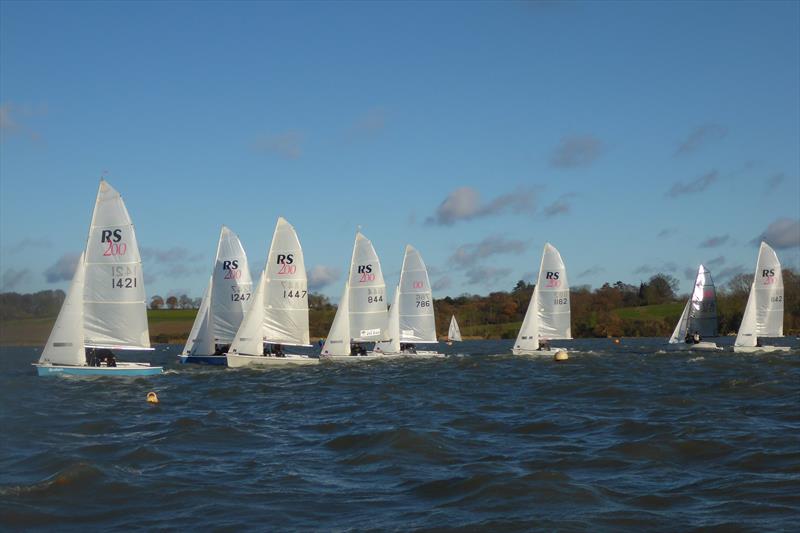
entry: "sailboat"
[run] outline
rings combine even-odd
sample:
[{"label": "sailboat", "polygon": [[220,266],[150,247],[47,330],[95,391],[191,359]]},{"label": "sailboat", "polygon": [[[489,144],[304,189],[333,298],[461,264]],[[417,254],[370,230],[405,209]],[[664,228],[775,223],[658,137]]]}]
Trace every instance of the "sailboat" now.
[{"label": "sailboat", "polygon": [[[351,260],[348,278],[328,336],[321,351],[321,358],[330,361],[359,361],[389,357],[385,354],[373,352],[368,353],[361,343],[385,341],[392,339],[386,327],[389,323],[385,297],[385,284],[379,259],[371,242],[359,231],[356,235]],[[399,292],[395,298],[399,298]]]},{"label": "sailboat", "polygon": [[307,277],[301,245],[294,228],[282,217],[278,217],[265,267],[261,275],[251,303],[226,355],[228,367],[306,365],[320,363],[318,358],[295,354],[284,353],[283,346],[301,346],[310,347],[308,309]]},{"label": "sailboat", "polygon": [[454,315],[451,315],[451,319],[448,330],[447,341],[447,345],[452,345],[453,342],[461,342],[462,338],[459,326]]},{"label": "sailboat", "polygon": [[521,328],[511,353],[515,355],[552,355],[564,349],[549,347],[549,340],[571,339],[569,287],[565,265],[557,249],[549,243],[545,243],[537,281]]},{"label": "sailboat", "polygon": [[436,336],[435,318],[432,294],[426,266],[419,252],[410,245],[406,245],[399,283],[395,291],[394,302],[389,310],[388,329],[389,341],[376,343],[374,353],[389,355],[400,355],[416,357],[443,357],[443,354],[429,350],[417,350],[416,344],[434,344],[439,342]]},{"label": "sailboat", "polygon": [[34,363],[39,376],[58,375],[144,376],[163,373],[163,367],[152,367],[148,363],[117,362],[111,350],[151,350],[149,337],[141,259],[132,222],[120,194],[105,181],[101,179],[93,212],[86,249],[81,255],[66,297],[38,363]]},{"label": "sailboat", "polygon": [[753,281],[740,327],[733,348],[734,352],[746,353],[763,352],[790,351],[790,347],[780,346],[762,346],[760,338],[765,337],[783,337],[784,290],[780,263],[774,250],[764,242],[761,242]]},{"label": "sailboat", "polygon": [[191,363],[215,365],[226,365],[225,352],[234,339],[252,295],[252,281],[245,252],[237,235],[223,224],[221,230],[213,270],[203,297],[202,302],[183,351],[179,357],[180,363]]},{"label": "sailboat", "polygon": [[685,306],[681,316],[669,340],[669,344],[675,345],[676,349],[687,350],[722,350],[717,344],[709,341],[691,342],[686,341],[688,335],[690,340],[695,332],[702,338],[716,337],[718,324],[717,318],[716,295],[715,287],[710,272],[701,263],[699,267],[692,293]]}]

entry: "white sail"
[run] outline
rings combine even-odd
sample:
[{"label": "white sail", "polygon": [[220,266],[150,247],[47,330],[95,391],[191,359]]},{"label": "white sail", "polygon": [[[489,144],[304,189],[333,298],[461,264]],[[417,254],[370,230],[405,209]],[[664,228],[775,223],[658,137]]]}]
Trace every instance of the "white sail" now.
[{"label": "white sail", "polygon": [[349,288],[346,283],[331,327],[331,328],[322,348],[321,355],[332,355],[339,356],[350,355],[350,336],[349,313]]},{"label": "white sail", "polygon": [[569,299],[569,285],[565,265],[557,249],[547,242],[544,247],[543,255],[538,278],[536,286],[539,337],[543,339],[571,339],[571,319]]},{"label": "white sail", "polygon": [[120,194],[105,181],[101,180],[94,209],[85,256],[85,278],[83,298],[84,341],[87,346],[127,349],[149,349],[150,345],[141,259],[133,225]]},{"label": "white sail", "polygon": [[[237,235],[223,224],[220,234],[212,277],[212,287],[210,303],[210,315],[209,319],[213,337],[213,344],[227,344],[231,343],[242,321],[245,310],[249,305],[252,294],[252,281],[245,251]],[[214,348],[205,354],[214,354]]]},{"label": "white sail", "polygon": [[394,298],[388,313],[388,322],[387,333],[389,340],[378,342],[375,347],[375,351],[387,354],[398,354],[401,350],[401,322],[402,318],[401,311],[401,303],[402,295],[399,286],[395,290]]},{"label": "white sail", "polygon": [[454,315],[452,315],[448,331],[448,340],[458,342],[462,341],[462,338],[459,326]]},{"label": "white sail", "polygon": [[39,363],[49,363],[57,365],[73,365],[80,366],[86,364],[83,327],[83,296],[85,269],[84,254],[81,254],[77,267],[66,296],[52,330],[40,358]]},{"label": "white sail", "polygon": [[784,290],[780,263],[773,249],[763,241],[760,246],[756,270],[741,325],[735,342],[735,346],[756,346],[756,337],[783,337],[783,296]]},{"label": "white sail", "polygon": [[371,242],[359,232],[356,235],[351,262],[348,282],[349,292],[349,322],[351,339],[356,342],[385,340],[389,337],[385,331],[388,317],[385,293],[385,285],[380,262]]},{"label": "white sail", "polygon": [[688,330],[691,334],[696,331],[704,338],[717,336],[718,323],[717,318],[716,293],[714,284],[710,272],[701,264],[699,267],[691,298],[691,306],[688,323]]},{"label": "white sail", "polygon": [[539,349],[539,315],[537,311],[537,299],[538,283],[534,289],[524,319],[514,346],[514,351],[533,351]]},{"label": "white sail", "polygon": [[688,326],[689,312],[691,305],[691,297],[686,303],[680,318],[669,340],[669,344],[674,344],[684,342]]},{"label": "white sail", "polygon": [[310,346],[309,331],[307,277],[302,249],[294,227],[283,218],[279,217],[275,229],[265,269],[267,278],[264,299],[265,306],[264,319],[264,337],[267,342],[278,344]]},{"label": "white sail", "polygon": [[437,343],[436,329],[432,292],[426,267],[418,251],[408,244],[405,251],[398,290],[400,294],[399,299],[399,323],[400,341],[411,343]]},{"label": "white sail", "polygon": [[194,355],[198,354],[209,355],[215,352],[214,340],[210,330],[210,297],[213,278],[209,278],[208,284],[202,298],[201,304],[184,348],[182,355]]},{"label": "white sail", "polygon": [[704,338],[717,336],[717,315],[715,287],[710,272],[701,263],[696,277],[692,293],[669,341],[672,344],[684,342],[687,333],[697,332]]},{"label": "white sail", "polygon": [[251,303],[246,311],[244,318],[229,349],[229,353],[245,355],[263,355],[264,333],[264,315],[265,307],[266,275],[263,271],[255,290],[251,299]]}]

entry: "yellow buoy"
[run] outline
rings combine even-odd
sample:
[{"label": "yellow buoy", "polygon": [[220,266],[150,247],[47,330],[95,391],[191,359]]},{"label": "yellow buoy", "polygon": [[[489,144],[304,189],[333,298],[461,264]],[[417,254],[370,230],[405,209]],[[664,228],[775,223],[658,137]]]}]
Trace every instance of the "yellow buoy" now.
[{"label": "yellow buoy", "polygon": [[557,351],[554,356],[554,360],[557,361],[564,361],[568,360],[568,353],[564,350],[563,349]]},{"label": "yellow buoy", "polygon": [[146,399],[148,403],[152,403],[155,404],[159,403],[159,400],[156,393],[151,391],[147,393]]},{"label": "yellow buoy", "polygon": [[619,338],[615,338],[613,342],[616,344],[620,344],[620,340]]}]

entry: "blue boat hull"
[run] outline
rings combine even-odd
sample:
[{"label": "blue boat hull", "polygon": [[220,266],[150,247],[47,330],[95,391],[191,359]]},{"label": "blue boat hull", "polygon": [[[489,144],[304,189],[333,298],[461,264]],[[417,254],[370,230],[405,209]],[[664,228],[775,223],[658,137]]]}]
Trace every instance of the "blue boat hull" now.
[{"label": "blue boat hull", "polygon": [[181,364],[196,364],[218,366],[226,366],[227,358],[223,355],[216,356],[188,355],[180,355],[179,360]]},{"label": "blue boat hull", "polygon": [[163,367],[157,366],[153,367],[144,365],[129,364],[125,364],[115,367],[70,366],[62,365],[35,365],[39,376],[57,376],[61,375],[78,376],[95,376],[134,377],[158,375],[163,373]]}]

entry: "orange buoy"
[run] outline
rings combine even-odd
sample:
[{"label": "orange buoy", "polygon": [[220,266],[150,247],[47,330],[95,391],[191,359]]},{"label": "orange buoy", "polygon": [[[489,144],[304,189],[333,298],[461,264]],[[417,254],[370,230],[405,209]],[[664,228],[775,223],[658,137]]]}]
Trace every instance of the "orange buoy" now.
[{"label": "orange buoy", "polygon": [[160,403],[156,393],[152,391],[147,393],[146,399],[148,403],[156,404]]}]

